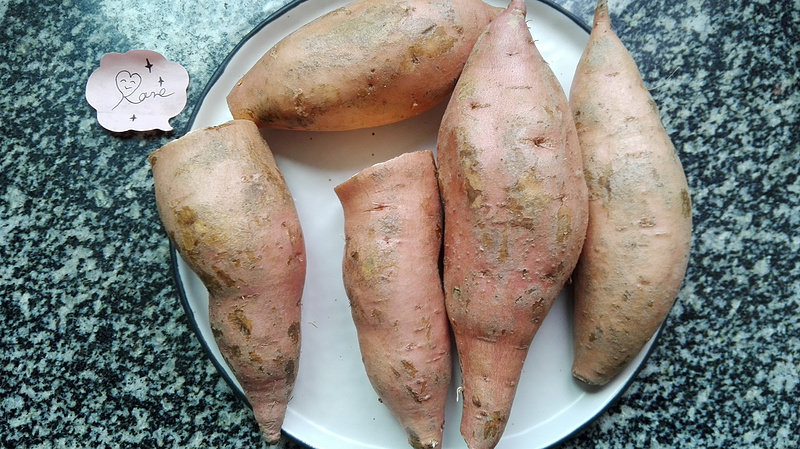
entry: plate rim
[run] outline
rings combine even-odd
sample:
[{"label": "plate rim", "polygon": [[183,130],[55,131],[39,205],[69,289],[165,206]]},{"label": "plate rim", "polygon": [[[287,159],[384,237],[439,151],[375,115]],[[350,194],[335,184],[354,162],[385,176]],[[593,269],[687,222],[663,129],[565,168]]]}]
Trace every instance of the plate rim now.
[{"label": "plate rim", "polygon": [[[178,250],[168,238],[170,258],[170,265],[181,305],[192,330],[203,351],[236,398],[252,410],[252,406],[211,350],[200,329],[193,309],[189,301],[183,281],[180,274]],[[299,5],[305,3],[310,0],[292,0],[270,14],[244,35],[228,53],[210,77],[192,107],[192,111],[180,135],[184,135],[191,131],[204,101],[213,87],[223,74],[233,58],[246,43],[264,28]],[[623,394],[637,378],[659,341],[664,328],[663,323],[651,338],[652,342],[644,354],[640,363],[620,389],[608,402],[593,415],[570,432],[546,447],[548,448],[556,447],[580,433],[619,400]],[[553,9],[573,22],[587,34],[591,33],[591,27],[576,14],[551,0],[533,0]],[[311,449],[315,449],[297,436],[281,428],[282,434]]]}]

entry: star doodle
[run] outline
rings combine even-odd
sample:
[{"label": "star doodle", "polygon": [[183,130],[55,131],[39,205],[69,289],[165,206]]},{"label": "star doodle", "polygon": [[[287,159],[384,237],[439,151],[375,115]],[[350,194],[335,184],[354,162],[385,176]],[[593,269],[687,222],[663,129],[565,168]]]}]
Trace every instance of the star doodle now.
[{"label": "star doodle", "polygon": [[146,58],[146,60],[147,64],[145,66],[148,70],[149,73],[152,73],[152,69],[153,65],[149,60],[149,58]]}]

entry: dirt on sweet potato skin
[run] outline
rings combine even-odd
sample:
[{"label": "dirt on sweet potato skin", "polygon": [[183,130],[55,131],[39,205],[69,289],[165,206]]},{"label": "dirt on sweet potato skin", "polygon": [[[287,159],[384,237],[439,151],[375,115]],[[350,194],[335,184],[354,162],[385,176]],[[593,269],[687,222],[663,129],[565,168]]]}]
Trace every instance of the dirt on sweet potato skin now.
[{"label": "dirt on sweet potato skin", "polygon": [[461,431],[470,448],[492,448],[498,443],[506,427],[524,361],[531,342],[577,261],[587,224],[587,192],[574,122],[561,86],[536,49],[525,20],[524,3],[515,0],[477,42],[456,86],[440,127],[437,144],[440,186],[444,202],[444,287],[448,312],[461,365],[464,398]]},{"label": "dirt on sweet potato skin", "polygon": [[416,2],[381,0],[357,0],[306,25],[282,40],[269,50],[228,94],[228,105],[234,117],[251,120],[263,127],[315,130],[337,130],[354,129],[391,123],[422,113],[445,99],[455,84],[464,61],[479,32],[500,10],[477,0],[457,0]]},{"label": "dirt on sweet potato skin", "polygon": [[275,442],[280,438],[280,428],[297,374],[300,342],[300,305],[306,269],[304,239],[292,198],[270,151],[254,123],[234,120],[225,124],[191,132],[153,152],[149,158],[153,171],[157,207],[166,232],[181,257],[200,278],[209,293],[209,321],[215,341],[253,408],[253,412],[266,441]]},{"label": "dirt on sweet potato skin", "polygon": [[432,151],[422,151],[405,154],[363,170],[335,188],[343,207],[345,222],[345,245],[342,265],[344,283],[357,333],[363,363],[368,377],[381,402],[385,404],[405,430],[411,447],[432,448],[441,446],[446,397],[451,377],[450,337],[438,267],[441,247],[442,228],[441,205]]},{"label": "dirt on sweet potato skin", "polygon": [[584,248],[574,274],[574,360],[572,370],[574,377],[588,384],[604,385],[625,368],[652,336],[666,317],[675,300],[688,264],[691,241],[691,200],[687,181],[676,151],[661,122],[657,106],[644,84],[636,64],[612,29],[606,0],[599,0],[597,5],[592,33],[576,70],[570,100],[581,144],[590,198],[589,204],[590,218]]}]

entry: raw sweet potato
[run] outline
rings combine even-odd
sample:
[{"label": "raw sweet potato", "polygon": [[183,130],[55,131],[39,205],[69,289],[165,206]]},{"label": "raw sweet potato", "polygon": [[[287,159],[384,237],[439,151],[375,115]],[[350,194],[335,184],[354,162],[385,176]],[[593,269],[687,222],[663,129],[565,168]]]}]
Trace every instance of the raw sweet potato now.
[{"label": "raw sweet potato", "polygon": [[247,396],[265,440],[272,443],[277,441],[297,372],[300,343],[300,305],[306,269],[304,241],[293,200],[269,149],[255,125],[248,121],[234,121],[220,126],[194,131],[161,147],[148,157],[153,171],[157,208],[167,234],[179,253],[208,289],[210,325],[221,352]]},{"label": "raw sweet potato", "polygon": [[479,39],[465,66],[445,112],[438,137],[437,154],[445,217],[443,278],[447,311],[452,325],[463,378],[463,409],[461,432],[470,448],[491,448],[498,444],[507,422],[523,364],[535,334],[577,262],[587,225],[587,194],[575,126],[562,87],[538,51],[525,21],[526,7],[522,0],[514,0]]},{"label": "raw sweet potato", "polygon": [[574,319],[575,351],[572,372],[575,377],[590,384],[605,384],[627,365],[653,335],[672,307],[687,267],[691,233],[691,202],[686,178],[674,147],[662,124],[656,105],[643,82],[635,62],[612,29],[606,0],[600,0],[597,4],[592,32],[573,79],[570,98],[582,150],[590,196],[589,205],[589,224],[584,249],[574,275],[575,314]]},{"label": "raw sweet potato", "polygon": [[500,10],[477,0],[356,0],[305,25],[278,42],[248,71],[229,93],[227,100],[233,118],[252,120],[261,127],[312,130],[343,130],[370,127],[396,122],[423,112],[444,100],[450,92],[479,33]]},{"label": "raw sweet potato", "polygon": [[363,170],[335,188],[344,209],[346,243],[343,264],[343,277],[357,331],[363,362],[370,381],[380,398],[404,428],[411,446],[417,449],[440,447],[442,440],[446,398],[451,376],[450,330],[445,310],[439,267],[442,231],[442,212],[433,156],[431,150],[405,154]]}]

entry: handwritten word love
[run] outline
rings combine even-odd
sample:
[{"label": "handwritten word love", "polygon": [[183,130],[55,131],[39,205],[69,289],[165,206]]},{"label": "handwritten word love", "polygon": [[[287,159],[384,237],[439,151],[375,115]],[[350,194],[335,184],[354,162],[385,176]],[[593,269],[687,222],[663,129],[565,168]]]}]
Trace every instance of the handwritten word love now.
[{"label": "handwritten word love", "polygon": [[133,104],[139,104],[148,99],[157,97],[164,98],[171,96],[175,92],[167,92],[165,88],[161,87],[158,91],[142,92],[138,94],[138,98],[130,99],[141,86],[142,76],[137,72],[132,73],[126,70],[122,70],[115,76],[116,86],[122,97],[116,105],[111,109],[115,109],[124,101]]},{"label": "handwritten word love", "polygon": [[187,98],[186,92],[189,80],[188,73],[180,64],[167,61],[161,54],[148,50],[134,50],[123,54],[117,53],[108,53],[101,58],[100,67],[91,74],[87,83],[86,92],[87,101],[97,110],[98,120],[102,126],[112,131],[143,130],[159,129],[167,131],[172,130],[168,120],[180,113],[185,106]]}]

